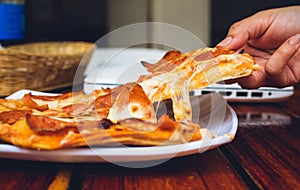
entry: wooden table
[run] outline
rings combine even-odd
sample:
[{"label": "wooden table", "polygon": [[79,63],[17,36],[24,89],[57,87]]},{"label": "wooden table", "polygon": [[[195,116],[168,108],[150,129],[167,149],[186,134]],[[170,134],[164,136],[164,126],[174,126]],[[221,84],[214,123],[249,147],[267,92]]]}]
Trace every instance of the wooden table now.
[{"label": "wooden table", "polygon": [[172,159],[162,164],[152,167],[139,169],[123,167],[109,163],[53,163],[0,159],[0,189],[51,189],[118,189],[142,189],[144,190],[153,189],[157,190],[176,189],[300,189],[300,89],[297,85],[296,95],[287,101],[276,103],[259,103],[255,104],[239,103],[230,103],[236,112],[239,118],[239,128],[234,141],[230,143],[204,153]]}]

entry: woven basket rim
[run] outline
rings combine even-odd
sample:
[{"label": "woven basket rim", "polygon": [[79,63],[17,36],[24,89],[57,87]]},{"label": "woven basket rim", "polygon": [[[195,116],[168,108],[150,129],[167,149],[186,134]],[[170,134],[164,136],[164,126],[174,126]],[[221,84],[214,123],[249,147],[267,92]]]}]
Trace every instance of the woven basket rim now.
[{"label": "woven basket rim", "polygon": [[9,46],[1,50],[0,51],[0,55],[13,55],[34,56],[43,57],[48,56],[46,57],[53,56],[74,56],[78,55],[82,56],[83,55],[88,51],[94,48],[94,44],[89,42],[76,42],[65,41],[61,42],[35,42],[16,45]]}]

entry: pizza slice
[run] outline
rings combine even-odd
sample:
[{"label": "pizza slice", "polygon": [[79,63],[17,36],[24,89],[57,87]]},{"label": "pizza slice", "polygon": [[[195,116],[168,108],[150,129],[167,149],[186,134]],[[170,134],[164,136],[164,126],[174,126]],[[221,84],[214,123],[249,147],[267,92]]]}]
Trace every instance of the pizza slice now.
[{"label": "pizza slice", "polygon": [[206,87],[211,84],[221,81],[250,75],[254,71],[259,69],[259,66],[255,64],[254,58],[248,54],[243,52],[236,52],[220,46],[213,48],[202,48],[186,53],[181,54],[179,51],[169,51],[161,60],[154,64],[143,62],[142,63],[152,74],[140,77],[137,84],[141,85],[149,99],[154,102],[170,98],[173,100],[173,109],[176,121],[185,120],[190,120],[192,112],[189,100],[189,91]]},{"label": "pizza slice", "polygon": [[152,102],[167,99],[173,96],[177,96],[176,90],[182,88],[183,84],[187,81],[188,90],[192,90],[206,87],[211,84],[221,81],[250,75],[254,70],[258,70],[259,66],[255,64],[254,58],[248,54],[243,52],[236,52],[220,46],[213,48],[202,48],[186,53],[181,53],[178,51],[169,51],[161,60],[154,64],[142,62],[143,66],[153,74],[142,76],[139,78],[138,82],[143,88],[146,94]]}]

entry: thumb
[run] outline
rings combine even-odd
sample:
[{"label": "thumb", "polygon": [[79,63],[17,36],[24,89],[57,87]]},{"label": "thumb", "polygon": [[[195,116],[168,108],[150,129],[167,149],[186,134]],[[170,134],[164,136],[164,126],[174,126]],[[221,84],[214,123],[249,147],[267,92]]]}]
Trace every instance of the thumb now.
[{"label": "thumb", "polygon": [[222,46],[223,46],[233,50],[236,50],[241,48],[249,41],[257,38],[264,34],[265,32],[268,28],[269,24],[264,22],[262,17],[264,17],[265,16],[260,13],[259,13],[247,18],[235,23],[231,26],[229,30],[226,38],[217,45]]}]

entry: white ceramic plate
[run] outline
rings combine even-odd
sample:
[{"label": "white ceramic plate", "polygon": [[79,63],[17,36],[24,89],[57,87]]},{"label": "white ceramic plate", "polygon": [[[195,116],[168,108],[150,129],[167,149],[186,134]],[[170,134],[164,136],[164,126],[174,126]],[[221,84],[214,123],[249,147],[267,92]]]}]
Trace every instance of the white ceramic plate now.
[{"label": "white ceramic plate", "polygon": [[[191,100],[193,108],[193,121],[199,123],[204,128],[208,128],[216,137],[212,139],[210,138],[184,144],[165,146],[143,147],[124,147],[78,148],[67,149],[48,151],[43,151],[24,149],[8,144],[0,144],[0,157],[12,159],[38,161],[61,162],[73,163],[78,162],[88,163],[95,162],[106,162],[135,163],[141,161],[152,161],[166,159],[199,153],[202,153],[210,149],[215,148],[223,144],[231,142],[237,131],[238,122],[236,114],[232,108],[226,103],[221,95],[217,94],[212,94],[208,95],[204,95],[198,98],[193,96]],[[20,98],[26,93],[31,92],[34,94],[40,94],[40,92],[25,90],[21,90],[6,98],[13,99]]]}]

